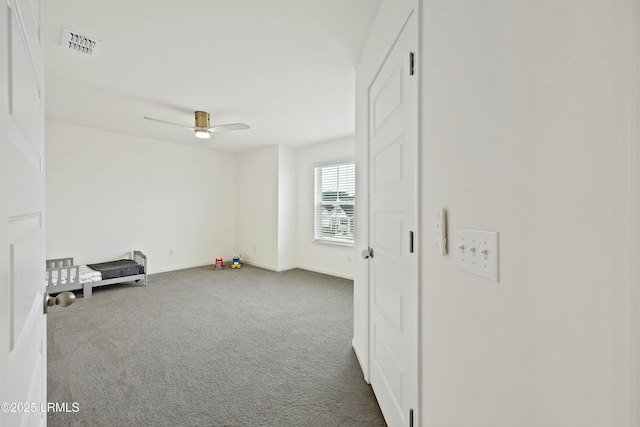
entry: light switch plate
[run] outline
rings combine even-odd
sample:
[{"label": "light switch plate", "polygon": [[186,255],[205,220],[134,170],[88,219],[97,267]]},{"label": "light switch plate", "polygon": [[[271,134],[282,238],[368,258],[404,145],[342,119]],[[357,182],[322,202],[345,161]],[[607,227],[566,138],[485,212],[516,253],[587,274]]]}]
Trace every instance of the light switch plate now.
[{"label": "light switch plate", "polygon": [[454,253],[455,261],[457,268],[486,278],[499,283],[499,261],[498,238],[498,232],[458,228],[456,230],[455,243],[450,250]]},{"label": "light switch plate", "polygon": [[447,254],[447,248],[446,215],[444,209],[438,209],[435,214],[434,233],[434,246],[436,254],[443,256]]}]

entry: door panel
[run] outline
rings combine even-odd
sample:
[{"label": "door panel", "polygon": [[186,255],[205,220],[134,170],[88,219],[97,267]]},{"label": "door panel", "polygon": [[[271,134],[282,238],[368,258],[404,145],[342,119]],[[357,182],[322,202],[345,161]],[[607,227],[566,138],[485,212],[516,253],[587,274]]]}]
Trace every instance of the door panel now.
[{"label": "door panel", "polygon": [[417,78],[409,75],[409,53],[414,50],[417,39],[417,19],[413,16],[408,19],[369,90],[369,240],[374,256],[369,259],[370,319],[370,349],[371,383],[387,423],[391,427],[409,425],[409,414],[412,408],[417,414],[418,402],[418,253],[411,251],[410,235],[417,235],[417,159],[418,155],[417,128]]},{"label": "door panel", "polygon": [[12,326],[10,333],[14,338],[10,346],[10,350],[15,349],[15,337],[20,337],[29,334],[28,330],[22,331],[25,324],[30,318],[32,307],[37,297],[42,291],[42,278],[38,276],[41,269],[38,261],[42,258],[42,235],[40,215],[36,214],[17,218],[10,218],[9,223],[9,283],[10,305],[10,319]]},{"label": "door panel", "polygon": [[398,331],[402,333],[405,329],[403,324],[404,315],[403,317],[404,300],[401,285],[397,283],[391,275],[387,274],[383,271],[379,271],[373,292],[373,297],[374,303],[381,314],[385,315],[392,326]]},{"label": "door panel", "polygon": [[374,178],[374,192],[379,193],[390,189],[391,186],[401,187],[404,181],[403,170],[404,149],[403,146],[403,137],[399,137],[377,153],[373,159],[373,169],[375,173]]},{"label": "door panel", "polygon": [[[387,332],[381,332],[379,328],[374,328],[374,337],[373,341],[374,345],[373,351],[374,357],[374,366],[380,381],[379,387],[385,387],[392,404],[391,410],[399,414],[404,414],[404,398],[403,400],[404,385],[406,380],[404,375],[403,362],[397,358],[396,352],[390,347],[389,342],[386,338]],[[389,425],[393,425],[388,415],[389,406],[385,414],[385,418]],[[400,417],[401,423],[405,423],[404,417]]]},{"label": "door panel", "polygon": [[404,215],[400,212],[376,212],[374,216],[374,221],[373,228],[377,238],[376,240],[378,251],[384,251],[384,256],[395,257],[398,262],[402,262],[402,231],[404,228]]},{"label": "door panel", "polygon": [[[39,37],[39,0],[9,0],[6,19],[6,47],[1,50],[7,65],[2,84],[8,88],[8,95],[1,110],[6,131],[1,140],[3,154],[0,165],[4,172],[1,191],[7,210],[3,226],[8,231],[0,242],[6,249],[1,252],[9,258],[2,264],[8,266],[8,280],[0,284],[8,288],[2,292],[8,296],[8,308],[6,344],[1,348],[9,353],[1,358],[8,363],[1,368],[6,370],[7,383],[4,389],[3,401],[16,405],[13,411],[0,413],[0,425],[46,426],[46,318],[43,311],[44,291],[44,200],[45,188],[43,159],[44,149],[44,104],[42,86],[42,49]],[[6,334],[0,334],[3,340]]]},{"label": "door panel", "polygon": [[18,425],[22,416],[29,421],[26,425],[39,425],[43,418],[40,404],[46,396],[44,388],[45,380],[42,367],[45,363],[43,346],[45,335],[43,324],[43,310],[42,281],[40,261],[42,257],[42,229],[39,215],[30,215],[9,219],[9,295],[10,327],[10,348],[8,368],[9,374],[9,402],[36,403],[35,411],[8,413],[8,418]]},{"label": "door panel", "polygon": [[404,78],[403,74],[405,67],[399,63],[397,68],[393,70],[390,76],[386,80],[383,87],[375,94],[375,98],[372,100],[373,106],[373,121],[374,137],[378,135],[389,121],[397,114],[401,114],[404,106],[403,89]]},{"label": "door panel", "polygon": [[40,86],[34,70],[35,65],[31,59],[27,41],[20,32],[21,28],[17,21],[17,17],[13,14],[11,20],[10,28],[9,83],[9,113],[21,131],[25,134],[26,138],[19,141],[31,143],[33,151],[38,151],[41,134],[41,126],[34,126],[34,122],[39,121],[41,108],[40,103]]}]

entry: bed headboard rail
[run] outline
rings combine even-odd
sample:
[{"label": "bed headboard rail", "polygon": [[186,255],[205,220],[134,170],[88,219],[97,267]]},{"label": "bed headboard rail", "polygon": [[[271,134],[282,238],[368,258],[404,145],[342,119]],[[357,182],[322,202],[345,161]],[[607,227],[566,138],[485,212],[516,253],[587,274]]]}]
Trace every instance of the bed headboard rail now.
[{"label": "bed headboard rail", "polygon": [[57,268],[62,267],[73,266],[73,257],[65,257],[67,258],[50,259],[46,260],[46,268]]},{"label": "bed headboard rail", "polygon": [[134,250],[133,253],[133,260],[144,267],[145,271],[146,274],[147,272],[147,257],[142,251]]},{"label": "bed headboard rail", "polygon": [[51,286],[55,284],[65,283],[70,284],[74,282],[79,280],[80,275],[79,270],[79,266],[67,265],[66,266],[48,267],[47,265],[46,274],[46,282],[47,286]]}]

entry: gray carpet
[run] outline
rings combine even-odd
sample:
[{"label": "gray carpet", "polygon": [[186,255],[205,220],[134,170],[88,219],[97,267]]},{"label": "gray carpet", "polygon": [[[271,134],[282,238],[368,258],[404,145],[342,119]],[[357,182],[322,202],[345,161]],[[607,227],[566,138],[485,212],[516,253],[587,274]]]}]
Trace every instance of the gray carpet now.
[{"label": "gray carpet", "polygon": [[79,403],[78,413],[50,413],[48,426],[385,426],[384,421],[370,386],[366,384],[351,346],[353,313],[353,282],[298,269],[279,273],[245,265],[241,269],[216,271],[207,267],[151,275],[148,286],[116,285],[94,289],[93,298],[79,299],[70,307],[50,309],[48,317],[48,402]]}]

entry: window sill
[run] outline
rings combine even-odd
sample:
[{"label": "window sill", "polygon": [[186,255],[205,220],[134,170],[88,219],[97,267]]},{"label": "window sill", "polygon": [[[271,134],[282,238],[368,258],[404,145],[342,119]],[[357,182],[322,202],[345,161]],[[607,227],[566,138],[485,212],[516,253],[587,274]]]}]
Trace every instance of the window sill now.
[{"label": "window sill", "polygon": [[354,243],[350,242],[343,242],[330,240],[320,239],[316,239],[311,242],[315,244],[333,246],[348,247],[352,248],[354,247]]}]

